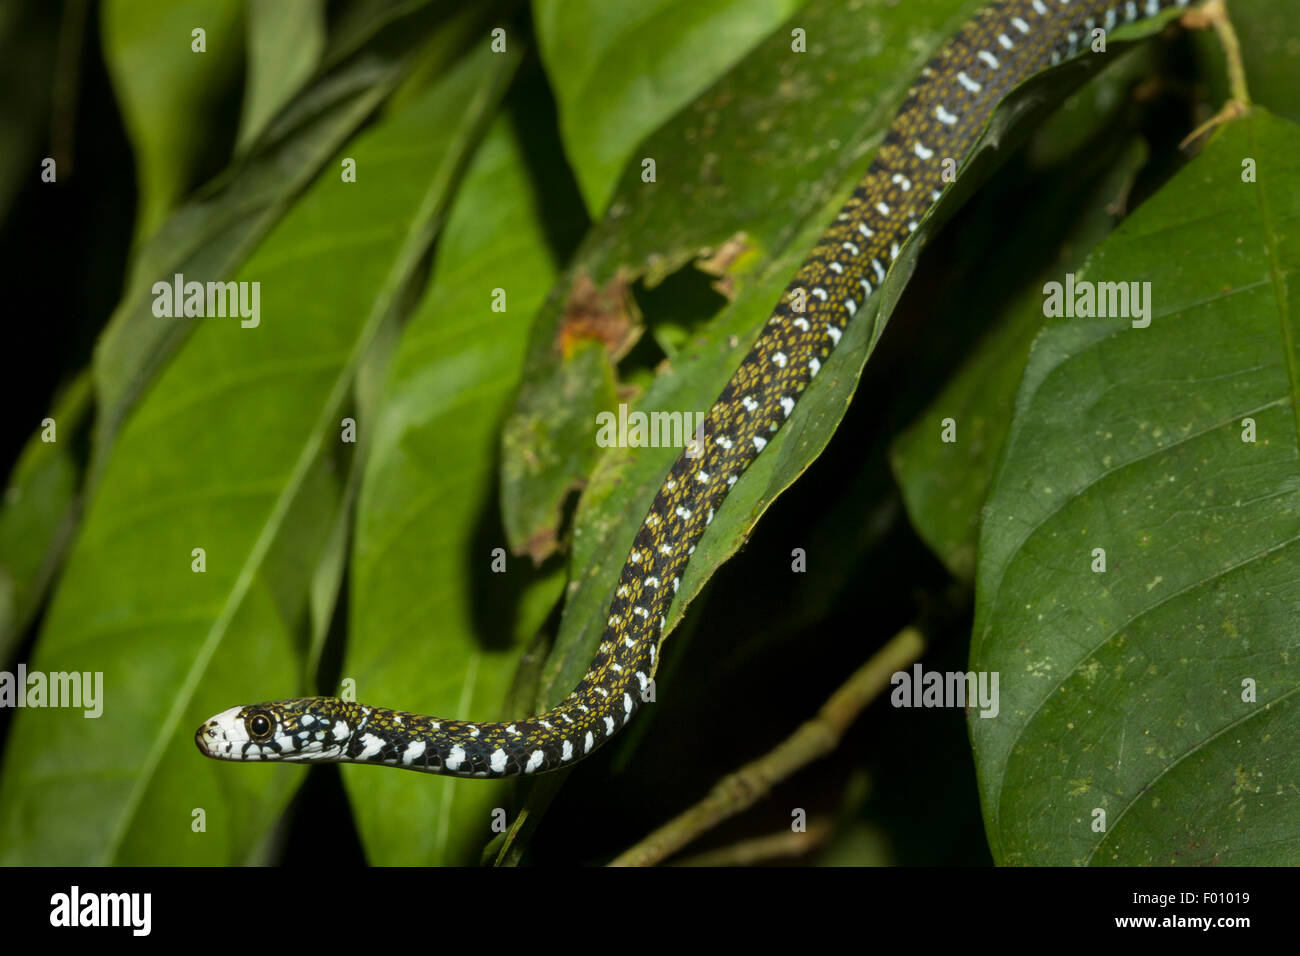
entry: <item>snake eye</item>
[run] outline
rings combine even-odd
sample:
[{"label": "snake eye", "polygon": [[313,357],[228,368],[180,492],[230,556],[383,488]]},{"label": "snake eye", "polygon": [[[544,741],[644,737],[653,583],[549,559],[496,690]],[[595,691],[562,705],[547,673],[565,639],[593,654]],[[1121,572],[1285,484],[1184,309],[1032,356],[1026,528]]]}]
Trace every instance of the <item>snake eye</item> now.
[{"label": "snake eye", "polygon": [[264,741],[270,738],[272,730],[272,723],[266,715],[258,712],[249,718],[248,727],[250,735],[254,740],[260,741]]}]

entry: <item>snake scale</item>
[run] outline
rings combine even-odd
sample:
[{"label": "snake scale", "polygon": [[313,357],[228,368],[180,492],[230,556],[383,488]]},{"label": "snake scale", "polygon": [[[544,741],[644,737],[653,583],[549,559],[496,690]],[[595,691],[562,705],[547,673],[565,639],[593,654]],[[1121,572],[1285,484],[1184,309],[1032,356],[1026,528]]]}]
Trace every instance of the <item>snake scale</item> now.
[{"label": "snake scale", "polygon": [[999,99],[1028,76],[1090,48],[1094,33],[1153,17],[1166,8],[1191,6],[1192,0],[996,0],[983,8],[929,61],[906,96],[864,178],[799,269],[746,356],[705,417],[703,455],[681,454],[666,476],[635,537],[620,576],[599,648],[584,679],[558,707],[537,716],[510,722],[475,722],[436,718],[326,697],[304,698],[233,707],[207,720],[195,734],[200,752],[217,759],[371,763],[439,774],[491,778],[556,770],[590,755],[630,721],[655,673],[667,614],[695,545],[741,474],[764,449],[840,340],[847,323],[877,289],[925,213],[944,192],[943,159],[965,157]]}]

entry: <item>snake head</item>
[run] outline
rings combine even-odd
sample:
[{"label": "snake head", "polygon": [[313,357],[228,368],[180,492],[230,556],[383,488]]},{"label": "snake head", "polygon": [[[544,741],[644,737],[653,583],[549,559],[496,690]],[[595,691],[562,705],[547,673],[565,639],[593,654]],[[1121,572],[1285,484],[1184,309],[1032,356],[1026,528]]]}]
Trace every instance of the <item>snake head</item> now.
[{"label": "snake head", "polygon": [[336,757],[344,752],[353,732],[356,706],[333,698],[298,698],[294,699],[233,707],[215,715],[200,726],[195,735],[196,744],[201,753],[215,759],[245,761],[268,761],[279,760],[306,761]]}]

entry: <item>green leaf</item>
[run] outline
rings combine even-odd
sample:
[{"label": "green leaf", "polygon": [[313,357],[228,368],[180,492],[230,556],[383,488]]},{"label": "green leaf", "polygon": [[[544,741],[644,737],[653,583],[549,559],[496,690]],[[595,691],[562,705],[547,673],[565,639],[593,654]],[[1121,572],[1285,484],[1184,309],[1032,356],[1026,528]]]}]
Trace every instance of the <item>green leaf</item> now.
[{"label": "green leaf", "polygon": [[82,468],[79,446],[84,440],[92,409],[89,373],[83,372],[67,387],[50,414],[52,433],[44,422],[27,444],[8,480],[0,507],[0,663],[9,663],[17,641],[34,616],[57,569],[75,527],[77,494]]},{"label": "green leaf", "polygon": [[[238,703],[280,697],[305,689],[302,662],[310,634],[310,585],[344,495],[333,451],[339,448],[341,412],[363,356],[423,257],[466,157],[477,144],[518,58],[482,52],[468,58],[424,99],[348,146],[358,165],[357,183],[345,183],[331,166],[266,240],[236,279],[260,282],[260,323],[244,329],[238,319],[205,318],[128,421],[105,470],[39,638],[33,670],[103,672],[103,714],[95,720],[69,709],[23,710],[16,715],[0,781],[0,859],[7,863],[233,863],[251,860],[303,773],[300,767],[236,767],[203,759],[194,751],[193,730],[206,716]],[[192,570],[196,547],[205,550],[205,571]],[[205,829],[191,830],[194,810],[205,813]]]},{"label": "green leaf", "polygon": [[[596,0],[534,0],[533,8],[540,51],[559,105],[562,134],[589,210],[595,215],[603,211],[624,167],[640,140],[699,94],[808,0],[723,0],[707,4],[689,0],[641,0],[632,16],[624,6]],[[787,50],[792,38],[784,33]]]},{"label": "green leaf", "polygon": [[[420,712],[486,720],[510,716],[501,711],[524,641],[531,637],[559,596],[563,581],[558,568],[534,573],[523,560],[508,558],[504,573],[493,572],[494,550],[505,548],[496,509],[495,478],[499,428],[515,386],[531,317],[554,281],[558,266],[547,248],[539,184],[531,179],[522,142],[508,120],[499,119],[467,174],[439,246],[434,279],[400,343],[383,394],[360,501],[352,566],[351,634],[343,675],[356,681],[358,699]],[[507,803],[507,784],[344,766],[343,777],[370,862],[385,865],[472,864],[491,837],[492,810]],[[492,309],[497,287],[505,293],[505,312]]]},{"label": "green leaf", "polygon": [[[136,154],[139,201],[136,237],[149,236],[181,197],[195,184],[197,174],[210,160],[210,151],[221,146],[219,125],[215,129],[211,118],[238,81],[243,67],[244,3],[240,0],[107,0],[102,9],[102,34],[104,57]],[[206,52],[193,51],[195,30],[203,30]]]},{"label": "green leaf", "polygon": [[315,69],[325,46],[325,8],[323,0],[298,0],[289,4],[278,0],[249,0],[247,29],[248,63],[246,89],[237,147],[242,150],[258,135],[278,109],[288,102]]},{"label": "green leaf", "polygon": [[[1096,251],[1080,280],[1151,283],[1151,326],[1134,329],[1127,317],[1054,320],[1035,343],[1020,390],[1003,460],[990,494],[982,528],[971,668],[1000,674],[1000,711],[996,719],[970,714],[986,825],[995,859],[1008,864],[1295,864],[1300,822],[1294,808],[1300,761],[1295,749],[1300,663],[1296,660],[1300,523],[1300,361],[1293,277],[1300,268],[1300,129],[1260,111],[1230,126]],[[1245,160],[1258,163],[1258,182],[1245,181]],[[1096,571],[1097,549],[1105,549],[1105,572]],[[1103,811],[1105,831],[1093,830]]]}]

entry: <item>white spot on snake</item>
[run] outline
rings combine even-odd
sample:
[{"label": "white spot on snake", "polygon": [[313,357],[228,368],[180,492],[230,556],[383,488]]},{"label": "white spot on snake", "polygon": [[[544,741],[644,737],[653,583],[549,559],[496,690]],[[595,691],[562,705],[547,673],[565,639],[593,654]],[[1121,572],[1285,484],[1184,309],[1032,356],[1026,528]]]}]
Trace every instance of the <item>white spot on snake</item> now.
[{"label": "white spot on snake", "polygon": [[342,740],[346,738],[349,732],[347,724],[341,719],[337,721],[332,730],[332,734],[336,740]]},{"label": "white spot on snake", "polygon": [[544,752],[539,749],[532,752],[524,768],[524,773],[531,773],[540,768],[544,760]]},{"label": "white spot on snake", "polygon": [[604,719],[607,736],[612,735],[615,729],[614,720],[612,716],[605,715]]},{"label": "white spot on snake", "polygon": [[516,725],[512,723],[506,727],[506,732],[512,735],[517,736],[521,733],[518,730]]},{"label": "white spot on snake", "polygon": [[783,410],[785,417],[789,416],[793,410],[795,402],[789,396],[784,396],[780,398],[779,403]]},{"label": "white spot on snake", "polygon": [[1026,21],[1018,17],[1014,17],[1011,21],[1012,25],[1020,32],[1023,34],[1027,34],[1030,32],[1030,28]]},{"label": "white spot on snake", "polygon": [[877,211],[883,216],[889,216],[891,211],[889,206],[882,201],[877,203],[876,206]]},{"label": "white spot on snake", "polygon": [[302,717],[301,722],[303,726],[310,726],[315,723],[316,719],[314,715],[307,714]]},{"label": "white spot on snake", "polygon": [[821,365],[818,359],[814,357],[809,360],[809,368],[812,376],[816,376],[820,372]]},{"label": "white spot on snake", "polygon": [[873,259],[871,263],[875,271],[879,281],[883,281],[886,274],[884,269],[878,260]]},{"label": "white spot on snake", "polygon": [[938,120],[946,125],[955,125],[958,120],[958,116],[950,112],[941,104],[936,107],[935,115]]},{"label": "white spot on snake", "polygon": [[458,744],[452,747],[447,757],[445,765],[448,770],[455,772],[459,770],[466,758],[466,753],[462,746]]},{"label": "white spot on snake", "polygon": [[856,302],[851,298],[846,298],[844,302],[845,307],[851,317],[856,314],[857,308]]},{"label": "white spot on snake", "polygon": [[753,436],[753,443],[757,450],[761,452],[765,447],[767,443],[766,439],[759,436]]},{"label": "white spot on snake", "polygon": [[832,261],[828,263],[828,267],[837,274],[842,275],[844,271],[842,265],[836,261]]},{"label": "white spot on snake", "polygon": [[594,740],[593,735],[589,730],[586,734],[584,744],[584,753],[590,753],[593,748]]},{"label": "white spot on snake", "polygon": [[741,401],[744,408],[750,412],[756,411],[759,407],[758,403],[750,396],[744,396]]},{"label": "white spot on snake", "polygon": [[361,736],[361,741],[364,745],[363,749],[357,755],[357,760],[365,760],[381,751],[385,744],[384,739],[374,734],[366,733]]},{"label": "white spot on snake", "polygon": [[507,756],[505,751],[501,748],[497,748],[492,753],[490,757],[490,767],[493,772],[499,774],[504,773],[507,763]]},{"label": "white spot on snake", "polygon": [[782,352],[778,351],[773,354],[772,359],[773,363],[777,365],[780,368],[784,368],[787,363],[787,356]]},{"label": "white spot on snake", "polygon": [[565,740],[562,745],[561,761],[567,761],[571,759],[573,755],[573,746],[571,741]]},{"label": "white spot on snake", "polygon": [[858,226],[858,230],[865,238],[871,238],[874,236],[874,232],[865,225],[860,223]]}]

